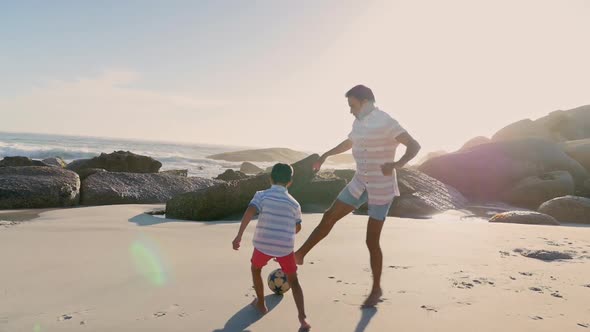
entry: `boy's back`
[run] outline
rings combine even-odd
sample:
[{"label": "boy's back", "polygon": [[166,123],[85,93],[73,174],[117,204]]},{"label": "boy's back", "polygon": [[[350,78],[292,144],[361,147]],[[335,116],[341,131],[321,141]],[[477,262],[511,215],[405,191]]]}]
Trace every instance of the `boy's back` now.
[{"label": "boy's back", "polygon": [[272,187],[266,190],[257,192],[250,203],[250,206],[255,206],[259,214],[258,221],[253,241],[254,247],[268,256],[279,257],[287,256],[293,252],[296,229],[296,225],[301,223],[301,209],[299,204],[288,192],[286,187],[279,185],[272,185]]}]

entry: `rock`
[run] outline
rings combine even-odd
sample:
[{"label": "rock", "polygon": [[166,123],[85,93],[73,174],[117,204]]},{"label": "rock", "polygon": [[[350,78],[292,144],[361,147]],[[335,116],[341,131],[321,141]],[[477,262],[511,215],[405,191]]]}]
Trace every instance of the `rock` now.
[{"label": "rock", "polygon": [[564,151],[572,158],[580,163],[586,170],[590,171],[590,139],[582,139],[584,140],[567,141],[562,144]]},{"label": "rock", "polygon": [[241,166],[240,167],[240,172],[244,173],[245,174],[257,174],[262,172],[265,171],[261,168],[252,163],[248,162],[243,162]]},{"label": "rock", "polygon": [[575,196],[567,196],[555,198],[544,203],[539,207],[538,211],[551,216],[563,223],[573,223],[590,224],[590,198],[579,197]]},{"label": "rock", "polygon": [[46,164],[46,165],[64,168],[67,166],[67,163],[62,159],[58,157],[54,157],[52,158],[47,158],[42,160],[42,162]]},{"label": "rock", "polygon": [[216,185],[212,187],[176,196],[166,202],[166,214],[167,218],[202,221],[219,220],[233,215],[239,213],[243,213],[253,196],[257,191],[267,189],[270,185],[270,178],[267,173],[241,180],[232,181]]},{"label": "rock", "polygon": [[[240,180],[236,180],[224,183],[200,190],[176,196],[168,201],[166,205],[166,211],[167,217],[179,219],[204,221],[209,220],[219,220],[239,213],[243,213],[256,191],[268,189],[270,185],[270,175],[265,173],[255,176]],[[305,191],[305,185],[310,183],[314,176],[312,165],[319,157],[316,153],[292,165],[294,169],[293,185],[289,188],[289,192]]]},{"label": "rock", "polygon": [[90,159],[77,160],[67,165],[67,169],[77,172],[85,168],[101,168],[111,172],[147,173],[157,173],[162,165],[159,161],[147,156],[138,155],[128,151],[116,151],[110,154],[101,153],[101,155]]},{"label": "rock", "polygon": [[497,132],[491,139],[495,141],[511,140],[535,137],[557,142],[583,139],[590,138],[590,104],[570,110],[562,111],[561,110],[552,112],[546,116],[535,120],[525,119],[509,125]]},{"label": "rock", "polygon": [[416,218],[426,217],[449,210],[460,209],[466,205],[467,199],[456,189],[449,185],[443,183],[417,170],[402,168],[397,171],[398,185],[400,189],[401,196],[395,199],[389,211],[389,216]]},{"label": "rock", "polygon": [[87,177],[96,173],[104,172],[108,172],[104,169],[100,168],[83,168],[78,171],[78,175],[79,175],[81,181],[85,180]]},{"label": "rock", "polygon": [[418,165],[420,165],[429,160],[433,158],[441,156],[446,154],[449,153],[443,150],[439,150],[437,151],[429,152],[416,163]]},{"label": "rock", "polygon": [[548,215],[531,211],[510,211],[497,214],[490,219],[489,222],[502,223],[526,224],[531,225],[559,225],[559,222],[552,217]]},{"label": "rock", "polygon": [[39,166],[24,166],[20,167],[0,167],[0,209],[42,208],[63,207],[75,206],[79,203],[80,179],[76,173],[63,169],[55,167]]},{"label": "rock", "polygon": [[39,160],[33,160],[27,157],[17,156],[13,156],[15,157],[6,157],[2,160],[0,162],[0,167],[15,167],[36,166],[50,166]]},{"label": "rock", "polygon": [[196,177],[181,177],[169,174],[151,173],[99,172],[89,176],[82,182],[81,195],[81,205],[88,205],[133,204],[146,204],[163,203],[175,196],[185,193],[209,187],[221,183],[215,180]]},{"label": "rock", "polygon": [[548,129],[542,125],[530,119],[524,119],[511,124],[501,129],[495,134],[492,137],[492,141],[502,141],[529,138],[538,138],[553,141],[559,141],[558,137]]},{"label": "rock", "polygon": [[471,148],[479,145],[486,144],[491,142],[491,139],[488,138],[483,136],[478,136],[474,138],[473,138],[468,141],[461,147],[459,151],[467,150]]},{"label": "rock", "polygon": [[564,252],[555,251],[541,250],[531,250],[518,248],[513,251],[518,253],[525,257],[537,259],[545,261],[566,260],[573,259],[573,257],[570,253]]},{"label": "rock", "polygon": [[520,181],[513,187],[502,194],[502,200],[508,203],[516,206],[529,208],[535,210],[543,203],[554,198],[569,195],[573,195],[575,190],[575,185],[572,176],[566,171],[555,171],[536,176],[528,177]]},{"label": "rock", "polygon": [[209,159],[237,162],[247,161],[254,162],[276,162],[291,163],[304,158],[308,155],[306,153],[293,150],[286,148],[269,148],[265,149],[248,150],[224,153],[208,156]]},{"label": "rock", "polygon": [[230,181],[242,179],[246,178],[249,176],[239,171],[235,171],[231,169],[228,169],[223,173],[217,176],[215,179],[225,181]]},{"label": "rock", "polygon": [[162,174],[165,174],[177,176],[184,177],[188,177],[188,169],[181,169],[177,170],[167,170],[161,171],[158,173]]},{"label": "rock", "polygon": [[517,181],[530,176],[536,176],[553,171],[569,171],[577,185],[581,185],[588,176],[588,172],[576,161],[570,157],[555,143],[539,139],[529,138],[521,140],[494,142],[473,147],[467,150],[451,153],[431,159],[419,167],[420,171],[456,188],[469,199],[484,201],[493,201],[501,199],[501,194],[510,189]]}]

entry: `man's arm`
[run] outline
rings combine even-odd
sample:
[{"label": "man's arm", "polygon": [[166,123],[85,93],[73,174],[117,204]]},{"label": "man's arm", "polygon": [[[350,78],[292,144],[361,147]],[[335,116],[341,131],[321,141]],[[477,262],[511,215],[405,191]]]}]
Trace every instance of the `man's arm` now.
[{"label": "man's arm", "polygon": [[405,165],[417,155],[421,148],[420,144],[407,132],[404,132],[396,137],[397,141],[406,146],[406,150],[404,155],[396,162],[387,163],[382,166],[382,171],[384,175],[391,175],[394,168],[397,169],[404,167]]},{"label": "man's arm", "polygon": [[257,208],[255,206],[251,205],[250,205],[245,212],[242,219],[238,233],[235,238],[232,242],[232,245],[234,250],[238,250],[240,246],[241,239],[244,232],[249,223],[257,212]]},{"label": "man's arm", "polygon": [[297,223],[296,226],[296,234],[300,232],[302,227],[300,223]]},{"label": "man's arm", "polygon": [[319,170],[321,166],[326,160],[329,156],[331,156],[339,154],[349,150],[352,148],[352,140],[351,140],[347,138],[338,145],[332,149],[323,154],[314,165],[314,170]]}]

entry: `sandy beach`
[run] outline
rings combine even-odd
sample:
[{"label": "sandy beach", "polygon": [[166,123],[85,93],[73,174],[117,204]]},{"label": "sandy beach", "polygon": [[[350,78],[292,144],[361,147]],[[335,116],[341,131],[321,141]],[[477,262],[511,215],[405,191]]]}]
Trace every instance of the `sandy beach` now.
[{"label": "sandy beach", "polygon": [[[296,310],[290,292],[283,297],[267,295],[270,313],[260,318],[249,305],[253,296],[249,271],[253,225],[247,230],[242,251],[231,250],[231,241],[238,227],[237,221],[208,223],[173,221],[143,213],[163,205],[122,205],[45,211],[36,220],[0,227],[0,297],[0,332],[32,331],[254,331],[297,330]],[[459,212],[450,212],[430,220],[388,219],[382,238],[384,257],[384,301],[374,310],[359,310],[370,284],[368,254],[364,244],[365,216],[352,215],[344,219],[327,239],[312,251],[299,271],[306,298],[307,311],[314,331],[523,331],[583,331],[590,328],[590,229],[585,227],[494,224],[472,219],[461,219]],[[518,248],[569,251],[575,259],[549,262],[524,257],[512,250]],[[296,240],[301,243],[319,221],[321,214],[305,214],[303,231]],[[267,275],[277,264],[271,262],[263,272]]]}]

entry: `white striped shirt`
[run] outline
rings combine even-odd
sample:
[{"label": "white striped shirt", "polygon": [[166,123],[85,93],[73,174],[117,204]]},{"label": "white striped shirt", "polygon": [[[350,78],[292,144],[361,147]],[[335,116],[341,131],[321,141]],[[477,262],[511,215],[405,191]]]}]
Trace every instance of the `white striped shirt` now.
[{"label": "white striped shirt", "polygon": [[286,256],[292,253],[294,248],[296,224],[301,223],[301,209],[299,204],[288,192],[286,187],[278,185],[272,185],[269,189],[256,192],[249,205],[257,208],[259,215],[253,241],[254,247],[265,254],[274,257],[281,257]]},{"label": "white striped shirt", "polygon": [[397,147],[400,143],[395,139],[406,130],[388,114],[376,108],[364,110],[353,123],[352,130],[348,137],[352,142],[352,153],[356,162],[357,168],[355,175],[347,187],[349,191],[354,197],[359,198],[366,189],[368,196],[368,203],[372,205],[382,205],[389,204],[395,197],[400,195],[395,168],[392,175],[388,176],[383,175],[381,168],[383,164],[394,161]]}]

